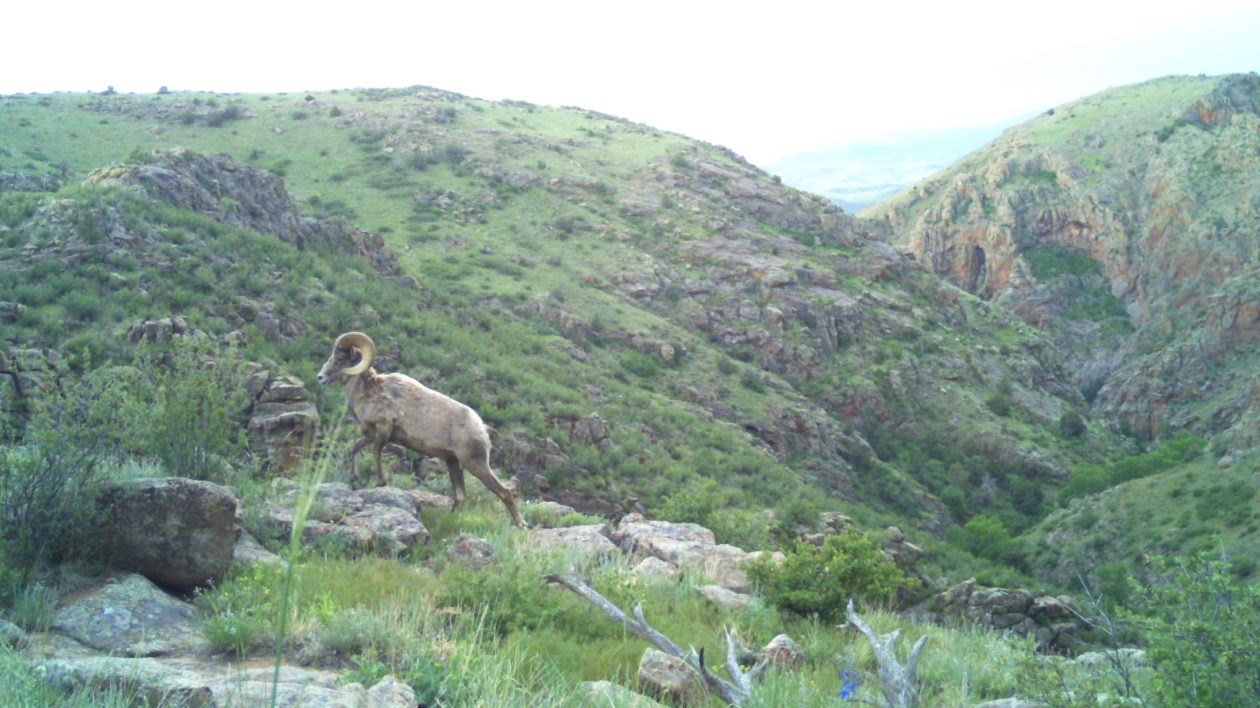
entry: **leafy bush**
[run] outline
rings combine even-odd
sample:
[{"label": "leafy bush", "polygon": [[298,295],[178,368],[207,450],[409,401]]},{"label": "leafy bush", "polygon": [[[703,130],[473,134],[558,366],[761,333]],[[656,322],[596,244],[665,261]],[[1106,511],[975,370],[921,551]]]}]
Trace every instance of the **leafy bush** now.
[{"label": "leafy bush", "polygon": [[1082,416],[1075,409],[1068,409],[1060,416],[1059,425],[1060,429],[1064,436],[1069,437],[1078,437],[1082,435],[1086,432],[1087,428],[1086,424]]},{"label": "leafy bush", "polygon": [[748,566],[748,576],[759,584],[761,591],[768,602],[781,608],[804,614],[815,614],[826,620],[833,620],[843,615],[845,606],[850,598],[864,602],[878,602],[886,600],[897,589],[912,586],[914,581],[907,579],[869,536],[850,531],[826,537],[821,547],[799,540],[782,562],[777,564],[765,555]]},{"label": "leafy bush", "polygon": [[1141,586],[1132,619],[1147,632],[1147,656],[1159,673],[1154,689],[1161,705],[1217,707],[1256,705],[1260,700],[1260,652],[1256,652],[1256,638],[1260,636],[1260,585],[1237,586],[1230,577],[1228,560],[1208,553],[1170,562],[1154,559],[1155,572],[1163,581]]},{"label": "leafy bush", "polygon": [[1001,520],[995,517],[981,514],[975,516],[964,525],[950,527],[945,534],[946,540],[978,557],[993,560],[1003,560],[1018,546]]}]

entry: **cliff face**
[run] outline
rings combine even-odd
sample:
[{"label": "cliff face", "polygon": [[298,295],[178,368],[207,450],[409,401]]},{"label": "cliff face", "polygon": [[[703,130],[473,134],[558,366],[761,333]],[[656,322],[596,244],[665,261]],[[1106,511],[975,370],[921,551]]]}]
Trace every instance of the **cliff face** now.
[{"label": "cliff face", "polygon": [[1252,388],[1253,346],[1260,327],[1260,76],[1233,75],[1213,78],[1172,77],[1108,91],[1053,110],[1009,131],[982,150],[870,212],[888,223],[902,245],[951,282],[979,296],[1006,305],[1056,340],[1068,353],[1070,370],[1098,413],[1117,418],[1150,437],[1167,425],[1218,435],[1233,448],[1257,445],[1255,423],[1260,414]]}]

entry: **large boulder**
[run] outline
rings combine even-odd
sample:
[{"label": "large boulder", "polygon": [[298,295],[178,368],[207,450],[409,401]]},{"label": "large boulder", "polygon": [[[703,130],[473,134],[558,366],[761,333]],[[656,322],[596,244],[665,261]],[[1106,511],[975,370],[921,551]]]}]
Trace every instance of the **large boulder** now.
[{"label": "large boulder", "polygon": [[237,499],[230,489],[215,483],[173,477],[139,479],[113,483],[104,490],[100,500],[103,517],[101,533],[107,558],[117,568],[139,573],[161,585],[182,589],[201,587],[222,578],[231,565],[239,527]]},{"label": "large boulder", "polygon": [[275,375],[258,367],[247,375],[246,387],[251,399],[247,432],[251,452],[271,464],[278,473],[285,474],[295,469],[319,433],[319,414],[308,391],[301,380],[291,376]]},{"label": "large boulder", "polygon": [[130,574],[110,579],[100,586],[73,596],[54,614],[51,629],[93,648],[115,655],[142,657],[181,654],[203,649],[207,644],[195,624],[196,611],[192,605],[169,595],[141,575]]}]

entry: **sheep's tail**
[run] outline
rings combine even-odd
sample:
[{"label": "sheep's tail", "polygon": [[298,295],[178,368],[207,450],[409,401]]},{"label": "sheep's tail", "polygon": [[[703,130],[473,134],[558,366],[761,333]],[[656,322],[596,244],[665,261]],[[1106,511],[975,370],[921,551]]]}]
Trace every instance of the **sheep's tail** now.
[{"label": "sheep's tail", "polygon": [[486,430],[489,434],[495,437],[499,437],[501,433],[494,428],[488,425],[483,423]]}]

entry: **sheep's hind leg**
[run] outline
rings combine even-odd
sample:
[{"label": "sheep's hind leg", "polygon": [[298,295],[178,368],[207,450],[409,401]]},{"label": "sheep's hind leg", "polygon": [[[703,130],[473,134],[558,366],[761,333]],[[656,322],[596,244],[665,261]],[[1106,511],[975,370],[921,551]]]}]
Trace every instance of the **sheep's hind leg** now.
[{"label": "sheep's hind leg", "polygon": [[528,528],[517,508],[513,494],[494,473],[486,460],[478,459],[469,460],[466,466],[469,472],[477,478],[481,483],[501,500],[507,509],[512,519],[514,525],[520,528]]},{"label": "sheep's hind leg", "polygon": [[467,497],[464,481],[463,471],[459,462],[455,456],[450,456],[445,458],[452,487],[454,497],[453,510],[458,508],[463,504]]}]

